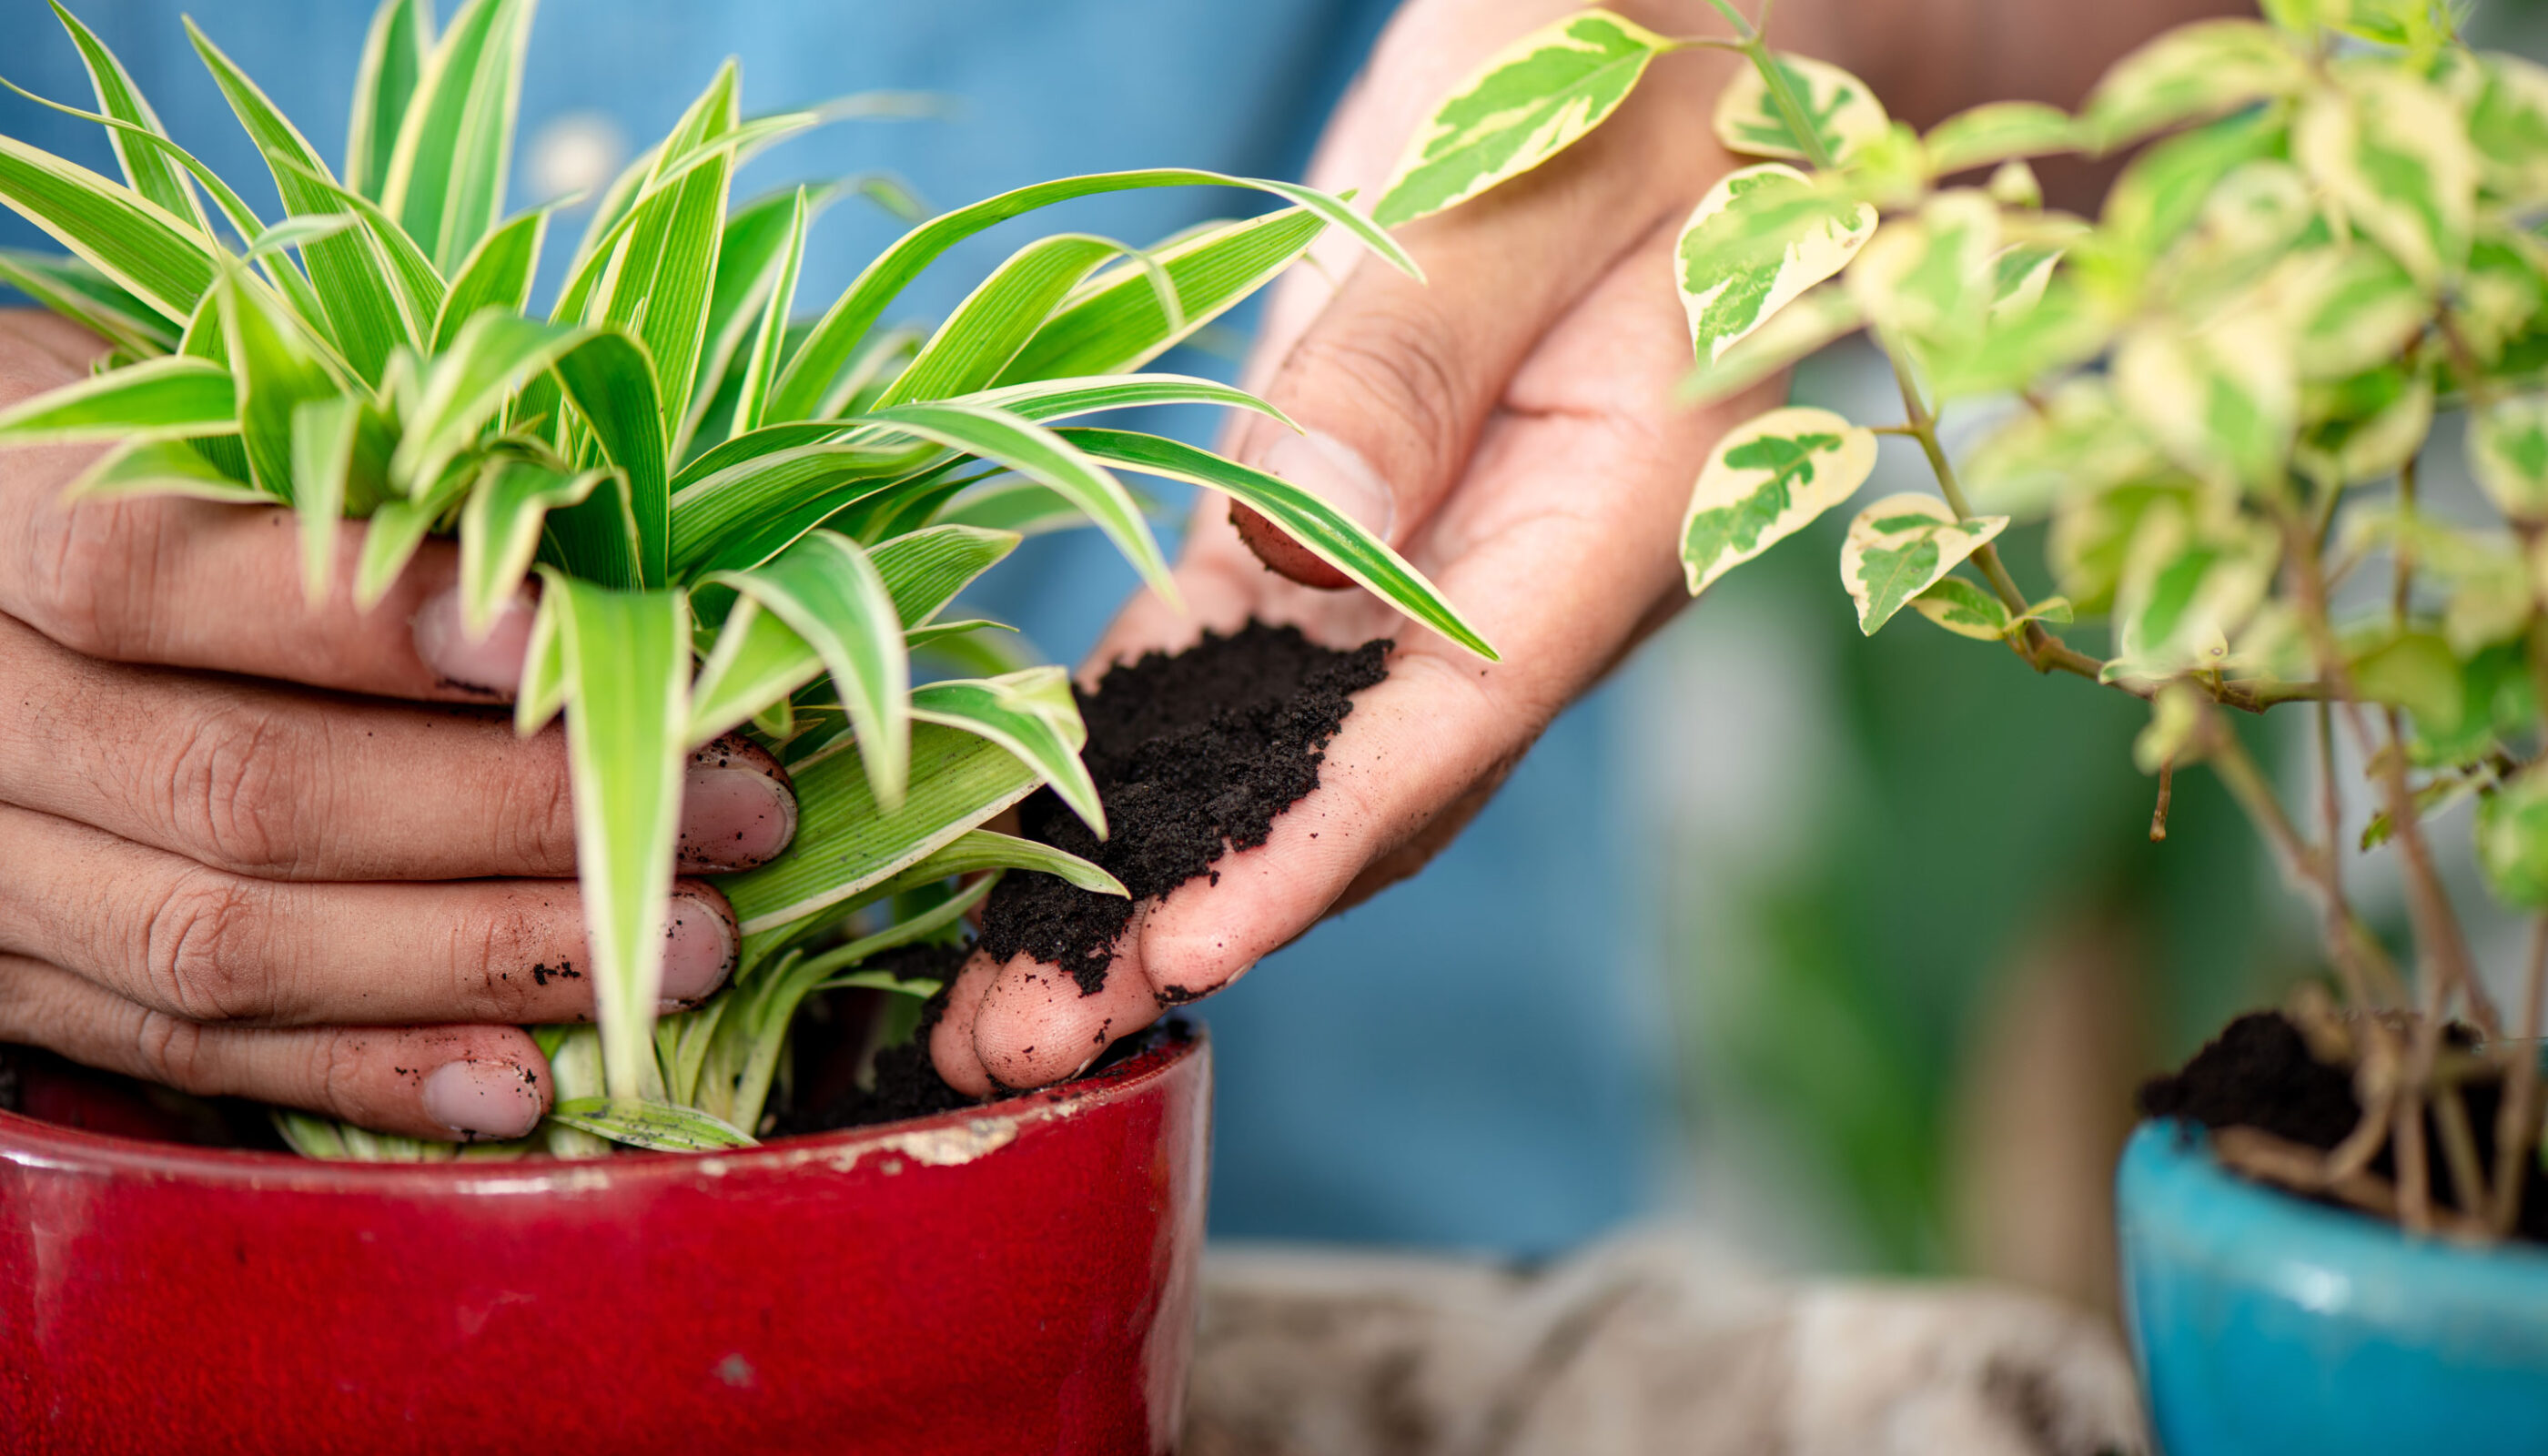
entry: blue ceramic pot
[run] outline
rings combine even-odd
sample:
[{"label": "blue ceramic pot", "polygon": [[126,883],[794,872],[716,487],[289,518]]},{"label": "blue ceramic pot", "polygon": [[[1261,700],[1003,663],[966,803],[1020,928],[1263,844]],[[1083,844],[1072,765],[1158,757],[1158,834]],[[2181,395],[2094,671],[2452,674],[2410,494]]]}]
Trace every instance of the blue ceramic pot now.
[{"label": "blue ceramic pot", "polygon": [[2399,1456],[2419,1452],[2548,1453],[2548,1251],[2527,1244],[2476,1251],[2439,1241],[2411,1241],[2388,1223],[2291,1197],[2230,1174],[2213,1161],[2201,1132],[2176,1123],[2148,1123],[2134,1134],[2118,1171],[2118,1213],[2128,1320],[2160,1446],[2167,1456]]}]

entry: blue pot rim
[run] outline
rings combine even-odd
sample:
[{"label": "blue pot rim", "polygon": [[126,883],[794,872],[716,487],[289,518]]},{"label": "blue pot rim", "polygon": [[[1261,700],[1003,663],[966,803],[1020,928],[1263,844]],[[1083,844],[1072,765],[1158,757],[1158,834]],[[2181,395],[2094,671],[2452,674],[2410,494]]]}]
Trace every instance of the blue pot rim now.
[{"label": "blue pot rim", "polygon": [[2411,1238],[2398,1226],[2362,1213],[2322,1205],[2230,1173],[2211,1155],[2208,1136],[2197,1124],[2153,1120],[2138,1128],[2128,1143],[2118,1171],[2118,1213],[2129,1259],[2159,1259],[2200,1269],[2225,1284],[2268,1287],[2305,1308],[2350,1312],[2412,1325],[2442,1318],[2496,1323],[2536,1340],[2548,1303],[2548,1248],[2531,1242],[2473,1247],[2438,1238]]}]

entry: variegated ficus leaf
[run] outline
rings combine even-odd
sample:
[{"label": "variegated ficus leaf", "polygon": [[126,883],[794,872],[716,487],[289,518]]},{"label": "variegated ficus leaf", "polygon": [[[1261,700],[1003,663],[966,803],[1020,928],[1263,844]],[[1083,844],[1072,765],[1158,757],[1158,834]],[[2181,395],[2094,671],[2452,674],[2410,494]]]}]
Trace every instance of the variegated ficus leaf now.
[{"label": "variegated ficus leaf", "polygon": [[2393,365],[2334,381],[2307,385],[2303,392],[2304,425],[2294,447],[2294,466],[2313,479],[2345,487],[2391,477],[2420,450],[2431,428],[2435,406],[2435,387],[2429,370]]},{"label": "variegated ficus leaf", "polygon": [[1604,121],[1626,99],[1653,58],[1673,48],[1673,43],[1609,12],[1590,8],[1529,34],[1496,54],[1420,127],[1372,212],[1383,227],[1397,227],[1450,207],[1545,162]]},{"label": "variegated ficus leaf", "polygon": [[2013,621],[2005,604],[1987,590],[1962,577],[1949,576],[1941,579],[1912,599],[1911,606],[1927,619],[1956,634],[1982,641],[1997,641],[2007,636]]},{"label": "variegated ficus leaf", "polygon": [[1994,102],[1972,108],[1943,121],[1923,138],[1930,167],[1941,176],[2006,161],[2074,151],[2081,146],[2079,123],[2057,108],[2035,102]]},{"label": "variegated ficus leaf", "polygon": [[[1759,66],[1740,69],[1721,91],[1712,117],[1719,141],[1734,153],[1822,164],[1850,162],[1858,151],[1887,136],[1891,122],[1866,83],[1837,66],[1805,56],[1775,52],[1771,59],[1782,82],[1776,95]],[[1789,105],[1805,130],[1801,133],[1789,124]]]},{"label": "variegated ficus leaf", "polygon": [[1855,493],[1874,467],[1875,436],[1826,410],[1790,408],[1771,411],[1730,430],[1711,454],[1697,482],[1683,522],[1681,555],[1691,594],[1701,592],[1720,576],[1807,524]]},{"label": "variegated ficus leaf", "polygon": [[1852,521],[1841,554],[1841,578],[1856,607],[1863,634],[1873,635],[1905,605],[1937,584],[1976,550],[1996,538],[2009,522],[2001,515],[1958,521],[1943,500],[1920,493],[1902,493],[1883,499],[1863,509]]},{"label": "variegated ficus leaf", "polygon": [[1996,265],[2002,239],[1999,208],[1984,193],[1960,188],[1934,196],[1914,218],[1901,219],[1880,228],[1850,270],[1846,282],[1872,329],[1892,347],[1905,351],[1933,377],[1956,364],[1978,344],[2003,288]]},{"label": "variegated ficus leaf", "polygon": [[2028,519],[2045,514],[2066,492],[2089,498],[2113,487],[2160,472],[2163,461],[2149,439],[2120,409],[2105,379],[2081,378],[2065,382],[2037,408],[2020,411],[1981,440],[1960,464],[1960,478],[1974,507]]},{"label": "variegated ficus leaf", "polygon": [[1683,302],[1691,326],[1698,363],[1710,367],[1802,293],[1839,272],[1875,231],[1875,208],[1821,190],[1804,174],[1775,162],[1733,171],[1708,191],[1683,229],[1677,248]]},{"label": "variegated ficus leaf", "polygon": [[2118,394],[2137,424],[2184,469],[2230,488],[2258,487],[2277,478],[2290,452],[2299,410],[2297,368],[2290,342],[2276,319],[2243,313],[2217,320],[2199,332],[2189,332],[2163,321],[2146,324],[2127,335],[2117,353],[2114,372]]},{"label": "variegated ficus leaf", "polygon": [[2471,241],[2478,177],[2478,156],[2451,101],[2431,85],[2388,68],[2339,71],[2341,87],[2317,90],[2304,105],[2292,131],[2294,157],[2355,227],[2386,248],[2418,282],[2429,288],[2464,266]]},{"label": "variegated ficus leaf", "polygon": [[2508,518],[2528,522],[2548,521],[2548,393],[2526,392],[2498,400],[2472,412],[2468,424],[2468,454],[2471,470],[2488,497]]},{"label": "variegated ficus leaf", "polygon": [[2135,532],[2116,601],[2117,658],[2107,669],[2111,678],[2156,680],[2192,671],[2219,669],[2230,653],[2230,643],[2264,601],[2279,561],[2278,539],[2270,525],[2248,517],[2204,522],[2186,508],[2166,506],[2145,512]]},{"label": "variegated ficus leaf", "polygon": [[1842,283],[1830,283],[1807,292],[1765,320],[1711,362],[1702,362],[1681,381],[1678,394],[1685,404],[1709,404],[1732,396],[1860,328],[1865,321],[1858,303]]},{"label": "variegated ficus leaf", "polygon": [[2548,201],[2548,68],[2522,57],[2490,52],[2478,58],[2484,80],[2469,108],[2467,136],[2475,149],[2485,190],[2511,210],[2526,210]]},{"label": "variegated ficus leaf", "polygon": [[2109,152],[2168,128],[2229,113],[2258,100],[2297,94],[2309,80],[2309,62],[2288,38],[2265,25],[2250,20],[2223,19],[2177,27],[2130,54],[2108,71],[2090,98],[2083,115],[2083,138],[2092,149]]}]

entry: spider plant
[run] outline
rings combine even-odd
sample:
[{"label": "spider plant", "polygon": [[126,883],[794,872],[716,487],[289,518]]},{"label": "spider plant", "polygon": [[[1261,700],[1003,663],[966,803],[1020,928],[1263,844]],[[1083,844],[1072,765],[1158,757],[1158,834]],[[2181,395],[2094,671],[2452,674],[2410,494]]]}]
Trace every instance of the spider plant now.
[{"label": "spider plant", "polygon": [[[1937,487],[1867,503],[1847,526],[1838,573],[1867,635],[1903,613],[2153,706],[2136,757],[2159,781],[2151,838],[2162,838],[2172,772],[2208,761],[2316,908],[2344,1010],[2315,987],[2293,1010],[2319,1058],[2351,1069],[2362,1114],[2354,1134],[2329,1152],[2229,1128],[2214,1150],[2250,1176],[2357,1204],[2419,1231],[2492,1239],[2514,1228],[2529,1163],[2542,1154],[2539,1040],[2548,980],[2548,68],[2461,44],[2454,8],[2431,0],[2266,0],[2263,16],[2179,27],[2118,62],[2077,115],[2036,103],[1986,104],[1915,133],[1846,70],[1778,51],[1729,0],[1711,0],[1730,34],[1667,39],[1596,8],[1518,41],[1441,107],[1374,210],[1389,225],[1446,208],[1543,162],[1613,114],[1657,56],[1695,46],[1748,60],[1717,102],[1714,135],[1743,164],[1708,187],[1679,238],[1680,285],[1696,354],[1690,398],[1723,400],[1861,328],[1893,368],[1903,413],[1868,427],[1820,409],[1774,409],[1727,431],[1695,483],[1679,546],[1693,593],[1855,496],[1887,436],[1915,446]],[[2433,816],[2474,798],[2475,858],[2495,900],[2536,920],[2515,1013],[2488,993],[2430,845]],[[2229,713],[2297,709],[2315,715],[2315,804],[2295,813],[2248,752]],[[2393,845],[2412,932],[2411,974],[2346,892],[2345,851]],[[2045,209],[2028,157],[2134,151],[2094,221]],[[2477,491],[2465,525],[2417,482],[2438,420],[2457,425]],[[2019,519],[2046,520],[2050,592],[2029,592],[2000,553],[2003,530]],[[2349,824],[2337,745],[2361,763],[2378,807]],[[2092,614],[2112,625],[2108,652],[2084,651],[2064,631]],[[2475,1126],[2464,1087],[2502,1087],[2494,1127]],[[1974,421],[1971,448],[1948,450],[1939,416],[1955,409]]]},{"label": "spider plant", "polygon": [[[813,222],[841,186],[800,186],[737,203],[735,173],[763,150],[857,106],[745,116],[732,62],[595,202],[553,304],[535,309],[531,288],[558,207],[505,214],[506,182],[532,0],[470,0],[439,30],[427,0],[385,0],[370,24],[342,165],[333,168],[213,41],[188,23],[195,48],[270,169],[285,215],[270,223],[167,134],[114,53],[66,10],[54,8],[94,82],[94,111],[46,101],[106,128],[123,175],[112,179],[0,136],[0,199],[65,246],[69,257],[0,254],[0,277],[113,346],[91,378],[0,414],[0,443],[94,441],[111,446],[70,490],[75,499],[166,493],[297,511],[313,596],[334,580],[339,518],[367,520],[354,569],[358,605],[375,603],[429,534],[457,534],[467,624],[482,632],[535,576],[539,601],[514,718],[525,735],[564,715],[598,1025],[540,1029],[562,1099],[537,1143],[590,1152],[592,1137],[662,1149],[741,1145],[760,1125],[792,1019],[815,989],[853,983],[923,995],[933,987],[860,969],[877,952],[953,932],[998,870],[1030,867],[1118,895],[1123,888],[1094,864],[981,826],[1043,784],[1103,833],[1104,812],[1078,753],[1085,735],[1061,670],[1013,662],[998,623],[946,615],[960,592],[1018,545],[1021,527],[1092,521],[1170,601],[1175,584],[1124,472],[1192,483],[1240,500],[1409,616],[1487,656],[1487,643],[1391,548],[1311,495],[1201,448],[1081,419],[1138,406],[1199,403],[1281,415],[1238,389],[1141,367],[1260,287],[1335,227],[1411,274],[1407,255],[1341,198],[1286,183],[1173,168],[1076,177],[1022,188],[916,224],[809,320],[796,294]],[[778,754],[795,777],[801,829],[788,855],[723,883],[742,923],[742,963],[730,986],[694,1011],[658,1019],[657,998],[683,762],[692,748],[739,729]],[[1171,185],[1254,189],[1283,206],[1142,248],[1072,231],[1021,246],[933,329],[886,324],[900,291],[956,243],[1032,210],[1095,194]],[[281,1119],[296,1146],[325,1156],[429,1157],[453,1152],[294,1114]],[[913,654],[924,653],[985,675],[915,682]]]}]

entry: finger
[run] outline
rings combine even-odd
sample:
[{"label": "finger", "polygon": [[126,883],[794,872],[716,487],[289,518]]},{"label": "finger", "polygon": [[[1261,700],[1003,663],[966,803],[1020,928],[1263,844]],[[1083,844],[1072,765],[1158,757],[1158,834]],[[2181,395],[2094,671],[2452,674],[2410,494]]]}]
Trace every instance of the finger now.
[{"label": "finger", "polygon": [[1167,1005],[1156,995],[1138,960],[1142,922],[1153,907],[1143,906],[1124,932],[1123,944],[1135,949],[1130,956],[1120,956],[1096,990],[1085,990],[1071,973],[1022,955],[999,966],[979,995],[971,1032],[971,1047],[991,1081],[1009,1088],[1039,1087],[1077,1075],[1097,1059],[1112,1042],[1153,1024]]},{"label": "finger", "polygon": [[[1287,350],[1264,392],[1305,428],[1298,434],[1261,415],[1240,423],[1232,441],[1239,458],[1310,490],[1394,543],[1410,539],[1461,477],[1475,443],[1513,374],[1547,330],[1656,224],[1679,213],[1732,160],[1687,122],[1676,102],[1703,71],[1711,84],[1730,64],[1719,56],[1668,56],[1658,83],[1560,157],[1454,210],[1401,228],[1401,239],[1427,275],[1419,284],[1378,260],[1365,257]],[[1264,565],[1303,585],[1336,591],[1349,581],[1241,505],[1228,514]]]},{"label": "finger", "polygon": [[[506,720],[469,711],[421,710],[280,690],[249,682],[94,662],[0,616],[0,681],[39,689],[0,696],[0,800],[92,825],[217,867],[273,878],[377,880],[568,875],[575,871],[575,828],[563,735],[554,731],[523,740]],[[776,857],[793,836],[796,808],[786,774],[768,753],[738,737],[718,740],[692,756],[684,780],[682,865],[698,873],[747,869]]]},{"label": "finger", "polygon": [[0,954],[0,1040],[49,1046],[74,1060],[207,1096],[239,1096],[315,1112],[380,1131],[441,1140],[519,1138],[531,1132],[551,1106],[554,1091],[546,1063],[528,1034],[510,1025],[268,1030],[204,1025],[127,1001],[78,976],[43,962]]},{"label": "finger", "polygon": [[[575,883],[562,880],[487,880],[442,884],[284,884],[213,870],[52,816],[0,806],[0,949],[71,969],[126,999],[192,1021],[302,1025],[467,1021],[537,1023],[588,1017],[594,1003],[583,909]],[[679,881],[667,934],[662,995],[675,1007],[695,1003],[723,982],[734,966],[739,938],[731,909],[711,886]]]},{"label": "finger", "polygon": [[982,997],[998,974],[999,965],[979,952],[965,961],[949,993],[949,1003],[931,1032],[930,1052],[942,1079],[958,1091],[976,1098],[991,1096],[997,1089],[973,1046],[973,1030]]}]

